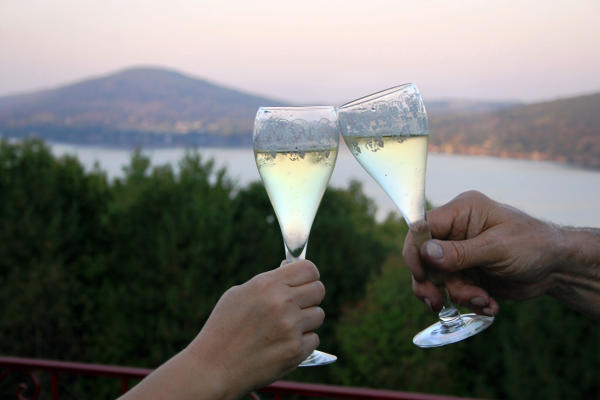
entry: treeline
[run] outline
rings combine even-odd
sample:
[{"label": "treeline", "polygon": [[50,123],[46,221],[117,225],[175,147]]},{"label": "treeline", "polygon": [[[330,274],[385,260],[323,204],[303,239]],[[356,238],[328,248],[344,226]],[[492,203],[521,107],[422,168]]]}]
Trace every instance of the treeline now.
[{"label": "treeline", "polygon": [[[188,343],[196,335],[221,293],[232,285],[242,283],[259,272],[278,266],[283,254],[281,233],[261,183],[239,188],[212,162],[190,151],[176,172],[169,166],[153,166],[141,153],[134,153],[123,177],[110,182],[102,170],[86,171],[74,157],[55,158],[41,141],[29,140],[17,143],[0,141],[0,354],[132,366],[156,367]],[[298,370],[286,379],[486,398],[595,398],[600,392],[600,329],[598,325],[548,298],[518,304],[501,303],[502,311],[491,329],[465,342],[439,349],[423,350],[412,345],[412,336],[436,318],[411,294],[409,273],[402,265],[401,246],[407,228],[395,215],[377,223],[374,203],[363,195],[360,185],[355,182],[346,189],[327,190],[312,230],[307,256],[317,264],[328,292],[323,305],[328,318],[320,331],[322,350],[337,354],[340,360],[332,366]],[[64,376],[61,380],[61,398],[109,398],[118,392],[118,381]],[[0,399],[14,398],[16,377],[0,379]]]}]

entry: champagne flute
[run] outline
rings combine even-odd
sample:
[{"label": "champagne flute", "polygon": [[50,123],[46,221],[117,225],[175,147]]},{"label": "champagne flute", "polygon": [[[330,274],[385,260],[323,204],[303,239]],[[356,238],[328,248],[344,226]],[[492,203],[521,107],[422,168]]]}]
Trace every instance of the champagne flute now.
[{"label": "champagne flute", "polygon": [[[339,143],[339,132],[337,127],[335,108],[330,106],[314,106],[310,107],[260,107],[257,113],[254,126],[253,141],[255,159],[258,170],[278,220],[282,233],[286,258],[288,263],[305,258],[307,243],[311,227],[319,205],[333,171],[337,156]],[[316,350],[298,366],[314,366],[333,363],[338,357]]]},{"label": "champagne flute", "polygon": [[[426,111],[418,89],[411,83],[387,89],[347,103],[338,108],[338,123],[346,144],[356,159],[371,176],[375,179],[391,198],[402,214],[415,238],[416,247],[432,238],[426,218],[425,203],[425,179],[428,141],[429,136]],[[495,318],[474,314],[461,315],[452,303],[444,282],[443,275],[436,271],[428,270],[428,277],[438,288],[443,296],[443,307],[439,314],[439,321],[417,334],[413,339],[413,343],[420,347],[437,347],[463,340],[482,331],[491,325]]]}]

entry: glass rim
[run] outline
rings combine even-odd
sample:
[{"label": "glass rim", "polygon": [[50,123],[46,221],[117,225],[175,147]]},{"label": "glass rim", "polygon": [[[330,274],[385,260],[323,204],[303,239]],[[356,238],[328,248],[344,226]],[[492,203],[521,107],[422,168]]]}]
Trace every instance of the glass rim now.
[{"label": "glass rim", "polygon": [[417,87],[412,83],[405,83],[381,90],[371,94],[352,100],[337,107],[337,109],[347,108],[362,104],[366,102],[378,99],[387,95],[410,86]]},{"label": "glass rim", "polygon": [[323,110],[327,109],[328,110],[332,109],[336,110],[334,106],[320,105],[318,106],[260,106],[257,111],[266,110],[287,110],[302,111],[319,110]]}]

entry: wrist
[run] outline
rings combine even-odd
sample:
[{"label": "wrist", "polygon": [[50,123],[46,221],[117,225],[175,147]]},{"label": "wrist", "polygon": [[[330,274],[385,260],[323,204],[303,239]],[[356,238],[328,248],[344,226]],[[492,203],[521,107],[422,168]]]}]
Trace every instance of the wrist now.
[{"label": "wrist", "polygon": [[[213,358],[203,347],[201,343],[197,343],[198,337],[182,351],[181,356],[191,372],[190,376],[196,377],[189,382],[191,390],[190,392],[199,399],[222,400],[229,400],[234,398],[229,393],[222,374],[218,365],[218,360]],[[213,359],[211,366],[211,357]]]},{"label": "wrist", "polygon": [[555,244],[557,251],[557,257],[555,262],[554,271],[559,275],[563,275],[577,277],[578,275],[587,276],[600,262],[600,230],[591,228],[557,227],[559,234],[559,239]]},{"label": "wrist", "polygon": [[533,254],[538,253],[537,259],[532,260],[532,267],[538,270],[539,275],[535,281],[541,289],[537,294],[550,294],[560,290],[564,270],[569,263],[573,246],[572,241],[564,227],[548,222],[540,221],[544,226],[536,230],[534,234],[536,237],[533,243],[538,243],[533,245],[538,250]]},{"label": "wrist", "polygon": [[582,229],[566,227],[560,229],[562,240],[557,246],[559,257],[558,255],[553,274],[555,284],[548,294],[566,303],[572,307],[586,314],[596,317],[600,316],[600,229]]},{"label": "wrist", "polygon": [[574,243],[568,228],[553,224],[550,224],[554,231],[553,240],[549,242],[548,252],[551,256],[549,271],[553,278],[554,286],[558,286],[561,285],[561,277],[569,268],[568,266],[573,257]]},{"label": "wrist", "polygon": [[217,354],[228,350],[221,348],[214,347],[201,333],[183,350],[182,355],[185,357],[195,379],[190,382],[194,389],[195,399],[226,400],[235,400],[245,395],[245,387],[240,386],[244,379],[237,379],[231,375],[232,373],[231,369],[224,365],[222,355]]},{"label": "wrist", "polygon": [[199,399],[208,400],[227,400],[236,398],[228,393],[228,389],[209,363],[196,356],[193,350],[188,346],[154,371],[119,399],[128,400],[146,399],[150,398],[154,399],[191,400]]}]

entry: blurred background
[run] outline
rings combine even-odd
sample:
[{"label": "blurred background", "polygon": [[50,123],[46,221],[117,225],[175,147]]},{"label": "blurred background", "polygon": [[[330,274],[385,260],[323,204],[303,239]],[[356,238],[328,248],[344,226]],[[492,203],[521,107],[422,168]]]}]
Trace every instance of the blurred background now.
[{"label": "blurred background", "polygon": [[[194,337],[221,292],[278,263],[283,256],[279,231],[255,168],[251,146],[253,118],[259,105],[339,104],[406,81],[418,84],[428,111],[431,134],[426,193],[433,207],[445,203],[464,190],[476,189],[543,219],[567,225],[600,227],[600,3],[596,1],[357,1],[139,1],[1,0],[0,5],[0,310],[0,354],[150,367],[158,365]],[[490,398],[596,398],[600,392],[600,328],[547,297],[519,304],[505,302],[494,326],[484,334],[446,348],[425,351],[412,346],[411,336],[435,318],[411,295],[409,275],[402,266],[401,247],[406,228],[390,200],[353,159],[344,148],[314,224],[308,254],[320,268],[328,293],[324,307],[329,317],[320,332],[323,348],[341,357],[332,367],[293,372],[291,380]],[[74,379],[60,383],[74,399],[92,387],[109,396],[108,384]],[[13,382],[0,379],[0,398],[7,398]]]}]

